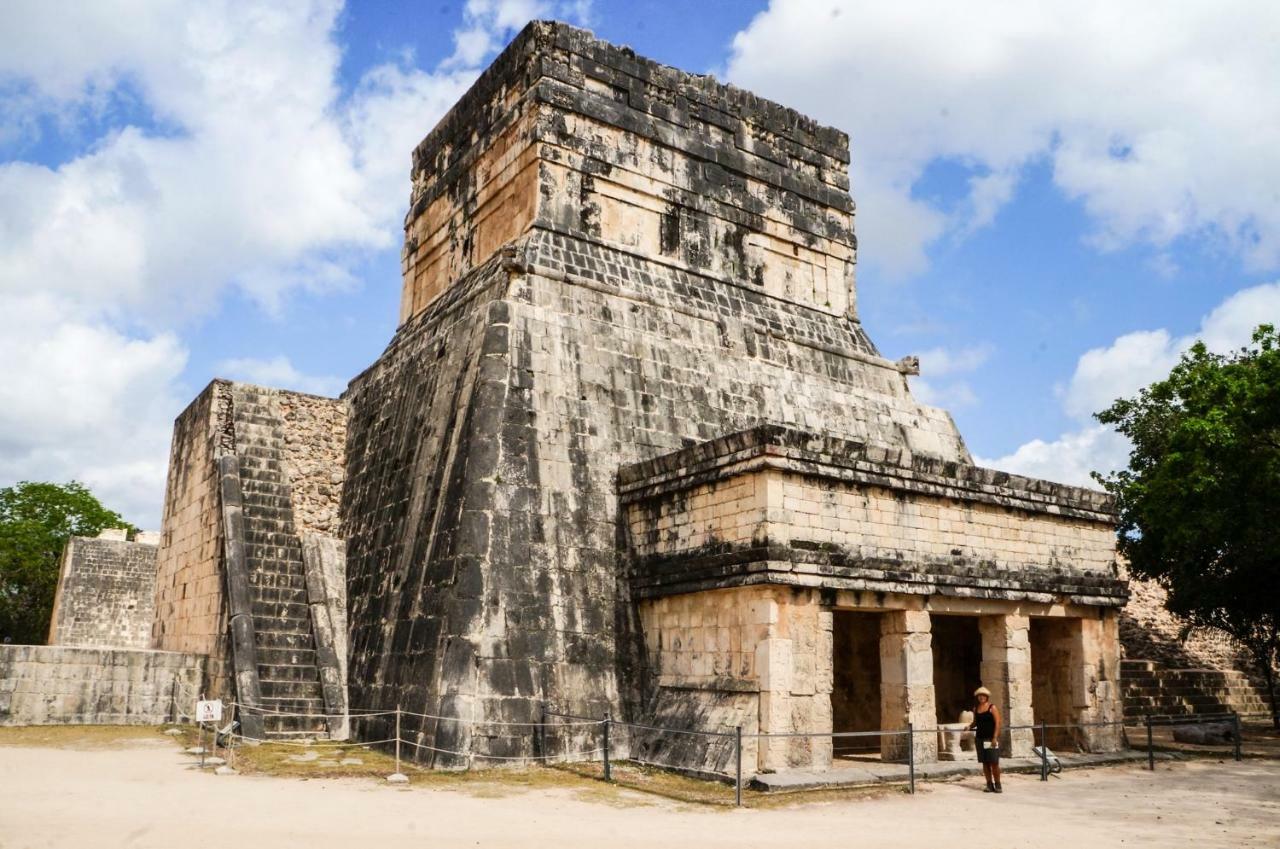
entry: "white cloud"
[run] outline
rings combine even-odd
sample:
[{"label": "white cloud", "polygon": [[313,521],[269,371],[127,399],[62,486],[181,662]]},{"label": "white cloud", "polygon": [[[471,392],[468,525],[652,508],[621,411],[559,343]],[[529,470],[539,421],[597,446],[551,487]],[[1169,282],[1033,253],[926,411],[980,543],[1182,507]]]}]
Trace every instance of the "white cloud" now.
[{"label": "white cloud", "polygon": [[235,358],[222,361],[214,368],[219,376],[267,387],[286,389],[336,398],[346,389],[347,380],[334,376],[314,376],[301,373],[286,356],[280,355],[269,359],[245,358]]},{"label": "white cloud", "polygon": [[590,16],[591,0],[467,0],[464,10],[465,27],[454,33],[455,53],[444,62],[444,67],[473,67],[528,21],[536,19],[558,18],[586,25]]},{"label": "white cloud", "polygon": [[1023,444],[1011,454],[994,459],[974,458],[978,465],[1061,483],[1098,488],[1090,476],[1093,471],[1107,472],[1122,467],[1127,463],[1129,448],[1127,440],[1109,428],[1101,425],[1087,425],[1075,431],[1068,432],[1051,441],[1036,439]]},{"label": "white cloud", "polygon": [[[1048,3],[969,2],[854,3],[837,0],[774,0],[735,38],[726,73],[730,80],[851,132],[852,178],[863,257],[890,272],[915,273],[926,265],[926,246],[947,232],[962,236],[990,222],[1013,195],[1018,178],[1030,163],[1048,161],[1059,189],[1083,203],[1096,227],[1091,238],[1102,249],[1143,242],[1159,251],[1180,239],[1206,235],[1235,251],[1251,269],[1280,267],[1280,101],[1273,92],[1280,75],[1280,5],[1260,0],[1163,4],[1117,3],[1106,0]],[[912,188],[929,164],[942,158],[974,169],[967,200],[949,214],[911,195]]]},{"label": "white cloud", "polygon": [[0,382],[0,481],[7,483],[22,479],[84,482],[108,505],[136,524],[154,528],[158,523],[173,416],[183,406],[178,380],[187,359],[187,351],[172,333],[133,337],[98,322],[75,318],[67,304],[45,294],[18,295],[0,292],[0,359],[5,375]]},{"label": "white cloud", "polygon": [[1211,350],[1222,354],[1247,345],[1257,324],[1280,323],[1280,282],[1246,288],[1226,299],[1203,318],[1197,333],[1176,337],[1165,329],[1129,333],[1117,338],[1111,345],[1086,352],[1079,359],[1075,370],[1061,396],[1064,409],[1080,426],[1052,441],[1032,440],[1004,457],[977,460],[982,465],[1079,485],[1090,485],[1090,471],[1108,472],[1126,465],[1129,445],[1121,435],[1092,421],[1092,415],[1110,406],[1117,398],[1133,396],[1142,388],[1164,377],[1187,349],[1199,339]]},{"label": "white cloud", "polygon": [[[990,345],[982,344],[953,349],[939,347],[919,353],[921,376],[910,378],[912,393],[925,404],[950,409],[971,406],[977,403],[978,397],[968,382],[954,377],[973,372],[987,362],[994,350]],[[938,380],[938,378],[953,378],[949,380]]]},{"label": "white cloud", "polygon": [[[123,0],[77,5],[71,16],[64,4],[18,0],[6,4],[0,32],[0,138],[18,149],[34,149],[36,134],[52,126],[72,153],[62,162],[0,161],[0,408],[0,484],[11,480],[80,478],[136,522],[154,526],[158,518],[171,424],[190,394],[179,382],[187,354],[179,334],[212,312],[229,290],[239,290],[268,310],[279,310],[292,292],[343,289],[355,285],[352,267],[373,252],[397,248],[409,189],[406,178],[412,149],[474,79],[480,62],[531,15],[564,9],[586,13],[586,5],[494,0],[469,2],[463,28],[483,30],[484,44],[431,70],[393,62],[369,69],[349,95],[339,87],[338,0],[285,0],[272,4]],[[334,379],[307,377],[283,358],[235,363],[242,376],[328,393],[342,389]]]}]

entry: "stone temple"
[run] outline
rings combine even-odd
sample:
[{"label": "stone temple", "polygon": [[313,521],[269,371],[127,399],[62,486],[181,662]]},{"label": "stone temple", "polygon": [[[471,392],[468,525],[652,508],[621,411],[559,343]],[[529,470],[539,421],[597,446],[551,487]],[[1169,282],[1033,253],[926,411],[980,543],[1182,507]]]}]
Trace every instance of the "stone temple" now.
[{"label": "stone temple", "polygon": [[[1113,506],[1104,494],[976,467],[950,415],[913,398],[908,381],[918,364],[883,358],[858,319],[848,136],[749,92],[657,64],[562,23],[530,23],[413,152],[399,328],[384,353],[335,400],[215,380],[177,420],[156,568],[151,648],[205,656],[204,691],[236,701],[249,736],[328,733],[375,741],[388,736],[385,721],[355,712],[397,708],[434,718],[405,717],[406,751],[428,764],[457,766],[541,753],[527,726],[546,710],[694,730],[744,729],[748,770],[823,769],[844,752],[871,747],[887,758],[906,758],[904,736],[753,738],[759,732],[931,729],[956,721],[979,683],[989,687],[1011,726],[1120,720],[1118,613],[1129,593],[1115,560]],[[635,757],[723,772],[729,750],[671,734],[625,739]],[[1099,725],[1074,733],[1073,744],[1104,752],[1122,744],[1118,728]],[[917,761],[939,757],[936,733],[913,736]],[[1031,731],[1012,732],[1013,754],[1029,753]]]}]

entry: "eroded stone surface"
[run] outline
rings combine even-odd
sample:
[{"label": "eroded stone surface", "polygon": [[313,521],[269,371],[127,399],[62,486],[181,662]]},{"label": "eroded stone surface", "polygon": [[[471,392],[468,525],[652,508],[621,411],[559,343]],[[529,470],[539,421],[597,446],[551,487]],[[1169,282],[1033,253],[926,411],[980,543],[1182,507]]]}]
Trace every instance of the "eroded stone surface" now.
[{"label": "eroded stone surface", "polygon": [[54,645],[110,647],[146,649],[150,647],[151,629],[154,616],[157,547],[154,543],[126,541],[123,529],[114,535],[110,529],[96,538],[71,537],[64,550],[59,581],[55,597],[48,643]]}]

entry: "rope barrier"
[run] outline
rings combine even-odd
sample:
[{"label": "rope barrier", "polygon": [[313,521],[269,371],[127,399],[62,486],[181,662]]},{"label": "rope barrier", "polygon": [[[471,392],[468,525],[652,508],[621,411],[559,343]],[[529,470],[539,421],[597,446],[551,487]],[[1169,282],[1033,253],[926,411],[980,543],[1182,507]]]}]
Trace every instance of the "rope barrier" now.
[{"label": "rope barrier", "polygon": [[481,758],[489,760],[510,761],[550,761],[556,758],[568,758],[600,754],[604,749],[597,749],[553,755],[505,756],[490,755],[479,753],[467,753],[443,749],[402,739],[401,742],[416,748],[466,758]]},{"label": "rope barrier", "polygon": [[[490,726],[527,727],[543,727],[546,723],[534,722],[515,722],[468,718],[426,714],[403,710],[401,715],[448,721],[459,722],[469,724],[480,724]],[[604,720],[587,720],[579,722],[556,723],[555,727],[561,728],[566,727],[576,727],[603,724]],[[618,726],[623,723],[614,723]]]},{"label": "rope barrier", "polygon": [[264,739],[247,737],[239,733],[231,732],[227,736],[236,739],[260,744],[273,746],[277,745],[309,749],[362,748],[388,743],[395,742],[396,738],[394,737],[373,741],[301,741],[281,739]]}]

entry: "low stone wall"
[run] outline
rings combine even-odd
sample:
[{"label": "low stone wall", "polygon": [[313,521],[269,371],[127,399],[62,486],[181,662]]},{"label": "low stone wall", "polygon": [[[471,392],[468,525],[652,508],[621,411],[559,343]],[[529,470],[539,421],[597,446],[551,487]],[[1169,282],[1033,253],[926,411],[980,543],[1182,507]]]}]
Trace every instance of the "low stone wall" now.
[{"label": "low stone wall", "polygon": [[48,646],[0,645],[0,725],[103,724],[138,725],[162,723],[174,719],[175,702],[184,713],[191,713],[203,674],[205,658],[201,655],[162,651]]}]

